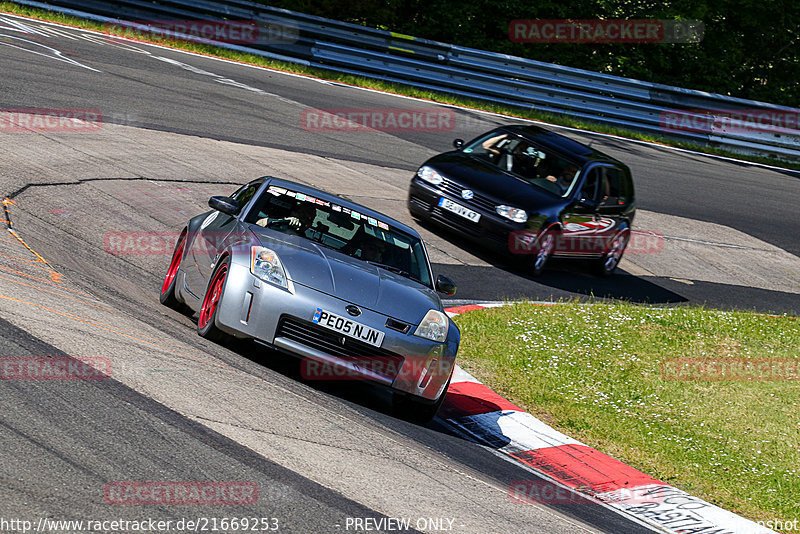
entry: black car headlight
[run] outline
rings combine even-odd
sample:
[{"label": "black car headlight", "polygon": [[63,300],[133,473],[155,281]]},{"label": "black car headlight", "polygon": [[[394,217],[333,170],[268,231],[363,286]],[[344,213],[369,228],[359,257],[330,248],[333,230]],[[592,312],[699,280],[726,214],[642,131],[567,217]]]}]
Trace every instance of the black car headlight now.
[{"label": "black car headlight", "polygon": [[432,168],[428,166],[422,166],[416,173],[419,178],[433,185],[437,186],[442,184],[444,180],[442,175]]},{"label": "black car headlight", "polygon": [[500,205],[496,207],[496,212],[501,216],[515,222],[522,223],[526,222],[528,218],[527,212],[525,210],[504,205]]}]

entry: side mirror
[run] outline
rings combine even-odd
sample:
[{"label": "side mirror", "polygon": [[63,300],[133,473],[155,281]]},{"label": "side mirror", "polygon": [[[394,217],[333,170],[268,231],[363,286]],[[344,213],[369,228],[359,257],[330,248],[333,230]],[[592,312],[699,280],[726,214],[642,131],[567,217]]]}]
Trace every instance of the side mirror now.
[{"label": "side mirror", "polygon": [[459,149],[461,149],[462,148],[464,144],[464,140],[459,138],[458,138],[454,140],[453,143],[454,148]]},{"label": "side mirror", "polygon": [[228,215],[235,216],[238,214],[241,208],[236,200],[232,198],[223,196],[214,196],[209,199],[208,204],[211,208]]},{"label": "side mirror", "polygon": [[447,277],[443,275],[438,275],[436,279],[436,283],[435,285],[436,291],[444,294],[448,296],[453,296],[456,292],[457,288],[454,282]]}]

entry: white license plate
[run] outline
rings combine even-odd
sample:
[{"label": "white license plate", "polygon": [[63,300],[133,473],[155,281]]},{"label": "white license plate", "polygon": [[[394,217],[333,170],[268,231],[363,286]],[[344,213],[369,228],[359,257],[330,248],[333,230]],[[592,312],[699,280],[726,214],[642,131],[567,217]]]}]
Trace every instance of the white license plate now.
[{"label": "white license plate", "polygon": [[438,206],[444,209],[470,220],[473,222],[478,222],[481,216],[480,214],[446,198],[441,197],[438,203]]},{"label": "white license plate", "polygon": [[322,309],[318,307],[311,321],[328,329],[352,338],[356,339],[373,346],[380,347],[384,337],[384,333],[370,327]]}]

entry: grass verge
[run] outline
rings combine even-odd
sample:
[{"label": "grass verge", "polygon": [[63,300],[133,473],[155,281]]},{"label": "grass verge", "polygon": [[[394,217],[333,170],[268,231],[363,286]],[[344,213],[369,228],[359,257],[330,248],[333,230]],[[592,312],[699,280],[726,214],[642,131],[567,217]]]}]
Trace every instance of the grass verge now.
[{"label": "grass verge", "polygon": [[[800,170],[800,163],[775,158],[740,154],[727,150],[613,127],[602,124],[574,119],[567,115],[555,114],[492,104],[487,102],[459,97],[433,91],[416,89],[408,85],[384,82],[366,77],[356,76],[269,59],[255,54],[249,54],[214,46],[152,36],[147,42],[263,67],[310,76],[331,81],[447,104],[506,115],[510,117],[534,120],[589,131],[609,134],[631,139],[645,141],[726,157],[796,170]],[[0,1],[0,12],[9,13],[106,33],[117,36],[140,40],[142,35],[120,27],[111,27],[105,24],[58,13]]]},{"label": "grass verge", "polygon": [[[753,313],[719,311],[696,307],[663,309],[627,304],[562,302],[551,306],[520,304],[468,313],[455,319],[463,334],[458,363],[494,390],[566,434],[615,457],[663,481],[755,521],[800,519],[800,466],[800,379],[796,378],[800,357],[800,322],[796,318],[766,316]],[[756,380],[754,373],[744,372],[736,379],[710,381],[699,376],[697,368],[675,366],[674,358],[692,358],[704,363],[741,361],[752,363],[767,358],[786,365],[783,371],[771,371],[765,380]]]}]

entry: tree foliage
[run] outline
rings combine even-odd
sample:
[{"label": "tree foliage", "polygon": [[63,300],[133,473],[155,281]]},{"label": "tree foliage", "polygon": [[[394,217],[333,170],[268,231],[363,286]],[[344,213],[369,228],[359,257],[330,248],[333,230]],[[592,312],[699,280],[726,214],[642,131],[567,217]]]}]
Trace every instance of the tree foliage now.
[{"label": "tree foliage", "polygon": [[[770,102],[795,107],[800,105],[800,2],[793,0],[576,0],[568,2],[549,0],[367,0],[356,2],[341,0],[282,0],[268,4],[314,15],[381,28],[424,38],[648,81]],[[701,20],[705,26],[705,37],[700,43],[682,44],[555,44],[528,44],[511,42],[508,33],[509,21],[516,19],[634,19]]]}]

